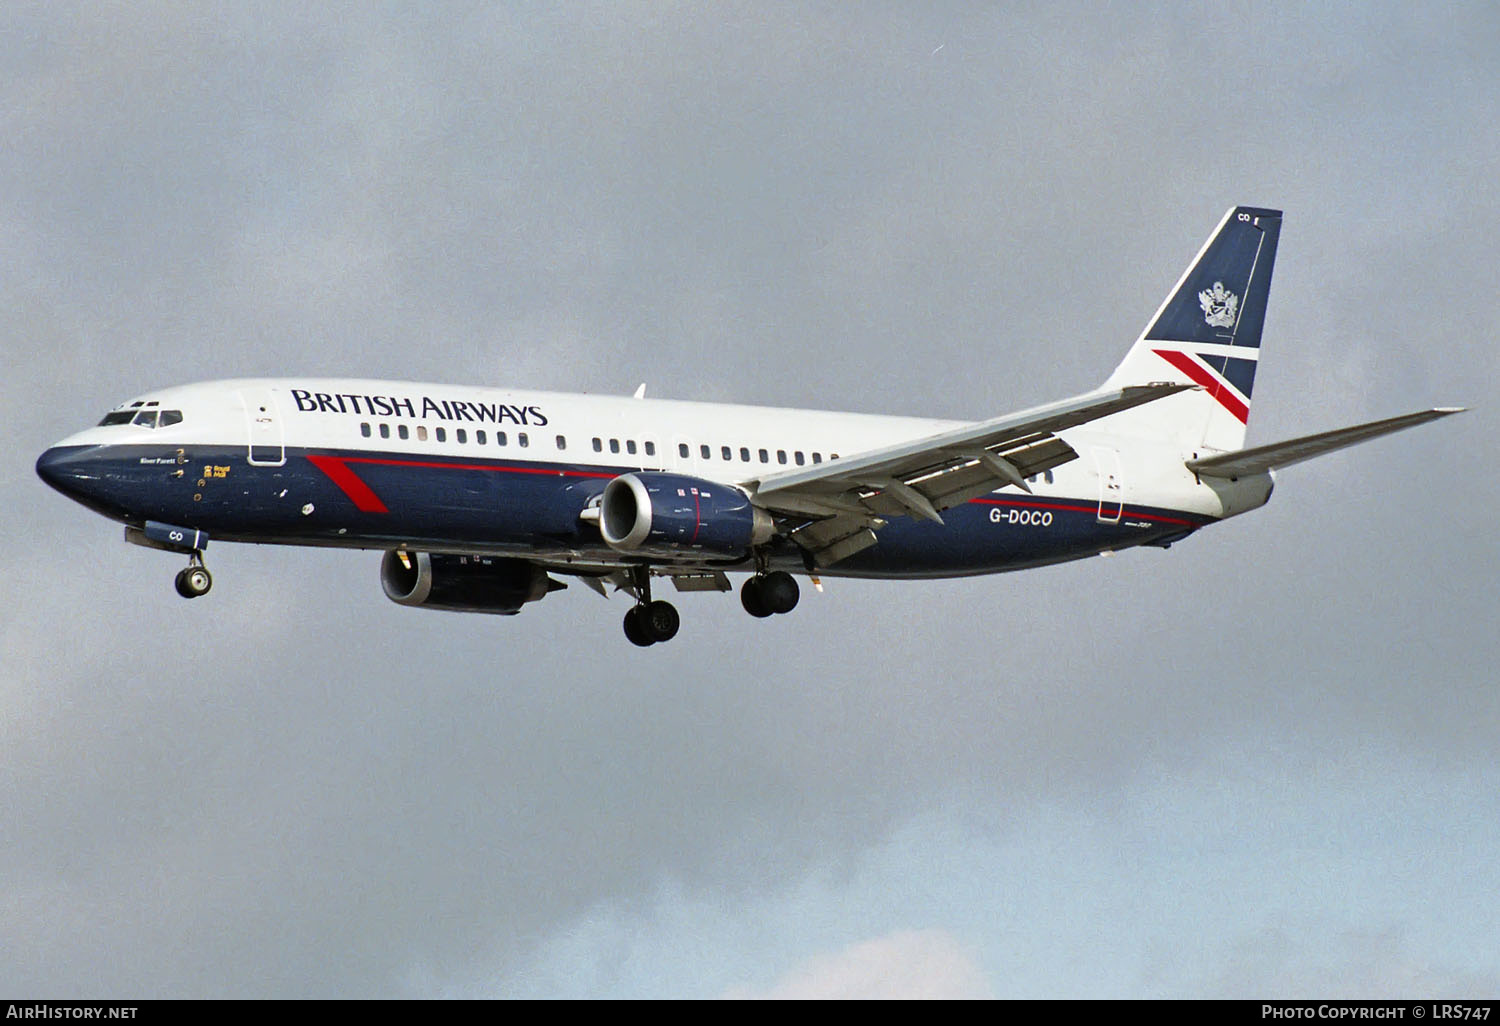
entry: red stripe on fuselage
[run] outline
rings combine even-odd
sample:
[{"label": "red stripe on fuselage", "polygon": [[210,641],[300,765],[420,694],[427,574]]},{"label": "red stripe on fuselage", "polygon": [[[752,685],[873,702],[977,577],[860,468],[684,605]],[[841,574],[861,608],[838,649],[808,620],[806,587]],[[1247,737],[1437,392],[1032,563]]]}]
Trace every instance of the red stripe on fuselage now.
[{"label": "red stripe on fuselage", "polygon": [[1242,423],[1248,423],[1248,405],[1240,401],[1238,397],[1229,392],[1221,380],[1208,368],[1200,364],[1185,352],[1173,350],[1153,350],[1156,354],[1164,359],[1208,391],[1211,396]]},{"label": "red stripe on fuselage", "polygon": [[617,473],[550,469],[546,468],[508,465],[477,464],[408,460],[368,457],[342,457],[339,462],[392,466],[402,466],[433,469],[445,469],[574,477],[612,479]]},{"label": "red stripe on fuselage", "polygon": [[610,479],[617,475],[610,473],[552,469],[533,467],[393,459],[372,457],[340,457],[318,454],[309,454],[307,459],[346,494],[361,512],[388,513],[389,509],[373,491],[347,464],[355,464],[527,474],[554,476]]},{"label": "red stripe on fuselage", "polygon": [[[1070,505],[1062,503],[1006,499],[995,499],[977,498],[969,501],[974,504],[985,504],[1070,512],[1097,513],[1097,506]],[[1198,522],[1155,514],[1144,513],[1130,510],[1128,506],[1121,506],[1124,515],[1137,519],[1168,524],[1195,527],[1203,526]]]},{"label": "red stripe on fuselage", "polygon": [[[308,460],[338,486],[362,512],[389,513],[388,509],[375,493],[346,465],[352,463],[389,466],[532,474],[581,478],[610,479],[618,475],[613,473],[517,466],[394,459],[377,457],[340,457],[309,453]],[[1031,508],[1064,512],[1096,513],[1097,507],[1035,500],[975,498],[970,503]],[[1130,517],[1161,523],[1191,527],[1202,526],[1199,522],[1155,514],[1129,511],[1127,507],[1125,511]],[[701,525],[701,508],[695,491],[695,540]]]},{"label": "red stripe on fuselage", "polygon": [[346,465],[346,460],[333,456],[309,454],[307,459],[347,495],[359,511],[374,513],[389,513],[388,509],[375,493]]}]

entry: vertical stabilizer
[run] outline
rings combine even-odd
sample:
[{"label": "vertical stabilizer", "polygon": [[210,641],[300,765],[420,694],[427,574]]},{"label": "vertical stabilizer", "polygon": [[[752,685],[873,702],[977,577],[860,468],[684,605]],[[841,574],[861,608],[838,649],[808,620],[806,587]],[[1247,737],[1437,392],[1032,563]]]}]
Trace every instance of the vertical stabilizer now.
[{"label": "vertical stabilizer", "polygon": [[1177,439],[1189,446],[1228,452],[1243,447],[1282,215],[1280,211],[1240,206],[1228,211],[1104,387],[1117,388],[1156,381],[1192,382],[1202,390],[1184,393],[1124,414],[1115,423],[1133,432]]}]

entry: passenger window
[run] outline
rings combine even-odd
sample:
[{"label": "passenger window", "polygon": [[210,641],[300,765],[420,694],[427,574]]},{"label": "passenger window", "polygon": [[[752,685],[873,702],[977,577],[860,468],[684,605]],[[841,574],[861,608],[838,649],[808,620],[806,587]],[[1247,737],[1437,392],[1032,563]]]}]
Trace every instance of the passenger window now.
[{"label": "passenger window", "polygon": [[700,452],[702,460],[707,460],[711,459],[711,450],[710,446],[706,444],[702,444],[700,447]]},{"label": "passenger window", "polygon": [[379,425],[379,434],[382,439],[389,439],[390,435],[390,429],[388,424],[383,423]]},{"label": "passenger window", "polygon": [[726,445],[721,447],[721,456],[724,461],[728,461],[732,460],[732,448]]},{"label": "passenger window", "polygon": [[616,454],[620,453],[620,444],[618,439],[612,438],[609,441],[609,448],[611,453]]},{"label": "passenger window", "polygon": [[592,446],[594,453],[602,452],[602,440],[598,437],[594,437],[592,440]]},{"label": "passenger window", "polygon": [[416,434],[417,440],[426,442],[428,439],[428,430],[425,425],[419,425],[416,430]]},{"label": "passenger window", "polygon": [[486,444],[487,440],[486,433],[484,430],[476,430],[475,437],[477,444],[482,445]]},{"label": "passenger window", "polygon": [[740,447],[740,454],[742,462],[750,462],[750,452],[748,447]]},{"label": "passenger window", "polygon": [[817,464],[821,464],[822,460],[822,455],[816,451],[812,453],[812,461],[815,465]]},{"label": "passenger window", "polygon": [[524,432],[520,432],[517,437],[518,439],[518,445],[521,447],[529,447],[529,441],[528,434]]},{"label": "passenger window", "polygon": [[637,452],[637,443],[633,440],[627,440],[626,445],[627,453],[633,455]]},{"label": "passenger window", "polygon": [[804,453],[801,451],[795,451],[794,455],[796,466],[803,466],[805,463]]},{"label": "passenger window", "polygon": [[398,426],[398,434],[401,440],[406,440],[409,438],[409,430],[406,424],[402,424]]},{"label": "passenger window", "polygon": [[656,449],[654,441],[645,441],[645,454],[649,456],[656,456]]},{"label": "passenger window", "polygon": [[779,464],[785,465],[788,461],[786,450],[777,450],[777,459]]},{"label": "passenger window", "polygon": [[566,443],[565,436],[559,434],[556,437],[557,450],[561,451],[566,449]]},{"label": "passenger window", "polygon": [[446,430],[442,427],[437,427],[434,432],[436,441],[441,443],[446,441]]},{"label": "passenger window", "polygon": [[767,450],[762,448],[758,450],[759,459],[761,463],[769,463],[769,455]]},{"label": "passenger window", "polygon": [[160,427],[167,427],[181,422],[183,418],[182,413],[177,410],[162,410],[160,414],[158,425]]},{"label": "passenger window", "polygon": [[467,443],[467,433],[465,429],[460,428],[455,430],[456,441],[459,443]]},{"label": "passenger window", "polygon": [[503,431],[496,431],[496,444],[500,446],[505,446],[508,444],[507,433]]},{"label": "passenger window", "polygon": [[370,424],[366,422],[360,424],[361,435],[366,438],[370,438],[372,433]]},{"label": "passenger window", "polygon": [[680,458],[688,458],[689,454],[689,447],[687,443],[679,443],[678,449]]},{"label": "passenger window", "polygon": [[1053,471],[1049,469],[1044,472],[1044,478],[1046,483],[1050,484],[1054,483],[1054,478]]}]

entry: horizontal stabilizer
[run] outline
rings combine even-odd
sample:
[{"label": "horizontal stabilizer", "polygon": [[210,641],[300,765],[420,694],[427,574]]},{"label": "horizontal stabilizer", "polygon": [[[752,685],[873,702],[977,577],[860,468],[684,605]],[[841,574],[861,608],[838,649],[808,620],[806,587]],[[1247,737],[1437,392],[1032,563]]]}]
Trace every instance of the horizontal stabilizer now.
[{"label": "horizontal stabilizer", "polygon": [[1465,408],[1435,408],[1401,416],[1321,433],[1263,446],[1241,450],[1187,462],[1187,467],[1200,477],[1237,478],[1291,465],[1329,452],[1463,411]]}]

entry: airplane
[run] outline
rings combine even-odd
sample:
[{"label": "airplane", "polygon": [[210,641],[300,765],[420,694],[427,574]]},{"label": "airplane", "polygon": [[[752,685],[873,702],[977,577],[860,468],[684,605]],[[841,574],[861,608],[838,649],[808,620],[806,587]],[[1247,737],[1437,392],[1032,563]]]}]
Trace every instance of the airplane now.
[{"label": "airplane", "polygon": [[189,557],[174,584],[186,599],[205,595],[213,582],[202,555],[210,540],[384,550],[379,575],[386,596],[405,606],[509,615],[576,580],[602,594],[625,592],[634,600],[623,621],[628,641],[643,647],[672,639],[681,625],[675,606],[653,595],[653,581],[670,580],[679,592],[730,591],[729,573],[746,572],[740,603],[753,618],[789,613],[799,603],[799,577],[919,579],[998,573],[1146,546],[1164,549],[1200,529],[1265,505],[1278,468],[1462,411],[1441,407],[1247,449],[1244,443],[1282,212],[1240,205],[1227,211],[1117,368],[1095,391],[979,422],[703,403],[605,396],[356,379],[239,379],[164,388],[120,404],[98,423],[44,451],[35,467],[45,483],[124,526],[125,540]]}]

